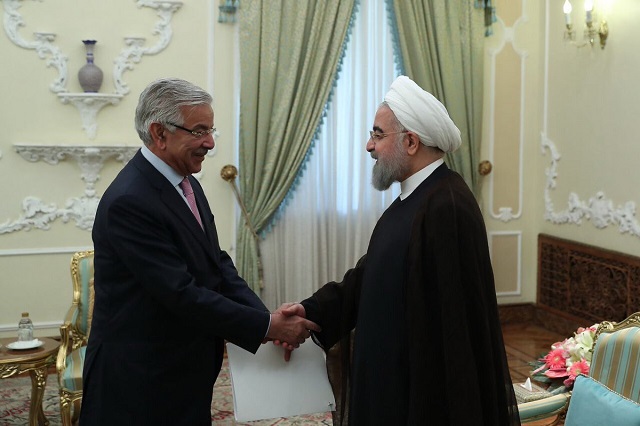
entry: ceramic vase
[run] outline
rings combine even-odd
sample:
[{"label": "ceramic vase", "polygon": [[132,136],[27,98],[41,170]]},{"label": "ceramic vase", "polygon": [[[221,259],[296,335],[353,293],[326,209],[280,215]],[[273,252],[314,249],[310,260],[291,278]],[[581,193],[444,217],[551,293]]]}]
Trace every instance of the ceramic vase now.
[{"label": "ceramic vase", "polygon": [[98,92],[101,86],[103,79],[103,73],[101,69],[94,64],[94,48],[97,40],[83,40],[86,51],[86,64],[79,69],[78,76],[79,82],[84,92],[92,93],[93,92]]}]

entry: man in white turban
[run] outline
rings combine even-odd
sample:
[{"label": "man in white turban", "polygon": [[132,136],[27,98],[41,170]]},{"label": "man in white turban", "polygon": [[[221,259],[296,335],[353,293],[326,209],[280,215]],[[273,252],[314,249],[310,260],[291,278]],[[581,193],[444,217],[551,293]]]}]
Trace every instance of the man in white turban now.
[{"label": "man in white turban", "polygon": [[376,114],[366,149],[375,160],[372,184],[382,191],[395,182],[400,182],[401,194],[381,216],[372,234],[367,252],[345,275],[342,282],[329,282],[302,303],[283,307],[288,313],[300,315],[320,325],[323,331],[312,333],[314,340],[327,350],[340,341],[342,357],[342,382],[333,386],[342,391],[336,397],[341,407],[340,416],[343,420],[348,412],[348,425],[478,425],[495,426],[520,424],[502,337],[485,226],[477,201],[462,178],[444,164],[443,155],[461,146],[460,132],[441,103],[406,76],[395,79]]},{"label": "man in white turban", "polygon": [[419,136],[421,143],[427,146],[440,148],[443,152],[454,152],[461,144],[460,131],[451,119],[445,107],[432,95],[421,88],[412,80],[405,76],[399,76],[392,84],[384,99],[386,103],[393,112],[398,120],[405,128],[414,132]]}]

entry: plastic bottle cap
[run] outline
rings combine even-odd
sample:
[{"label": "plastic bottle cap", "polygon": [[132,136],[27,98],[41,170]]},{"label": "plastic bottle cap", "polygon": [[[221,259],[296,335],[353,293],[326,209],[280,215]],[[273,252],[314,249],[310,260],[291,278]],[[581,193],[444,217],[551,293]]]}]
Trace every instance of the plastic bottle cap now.
[{"label": "plastic bottle cap", "polygon": [[29,315],[29,313],[27,312],[23,312],[22,315],[22,317],[28,317]]}]

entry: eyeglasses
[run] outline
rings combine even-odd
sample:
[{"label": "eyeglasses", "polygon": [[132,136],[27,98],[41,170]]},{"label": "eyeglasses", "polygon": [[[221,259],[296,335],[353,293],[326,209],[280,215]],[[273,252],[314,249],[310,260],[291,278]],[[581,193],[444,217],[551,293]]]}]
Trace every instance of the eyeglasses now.
[{"label": "eyeglasses", "polygon": [[404,131],[392,132],[384,133],[380,133],[376,131],[369,131],[370,136],[370,140],[371,139],[375,141],[379,141],[384,138],[388,136],[388,135],[402,133],[409,133],[407,132],[409,131],[405,130]]},{"label": "eyeglasses", "polygon": [[194,137],[199,138],[213,133],[217,130],[216,129],[215,127],[205,130],[195,131],[197,130],[188,129],[186,128],[173,123],[166,123],[184,131],[191,133]]}]

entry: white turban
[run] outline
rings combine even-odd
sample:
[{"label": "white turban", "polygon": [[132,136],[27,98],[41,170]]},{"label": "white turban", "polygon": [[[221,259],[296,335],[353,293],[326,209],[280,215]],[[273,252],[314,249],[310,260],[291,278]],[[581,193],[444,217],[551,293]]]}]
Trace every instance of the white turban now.
[{"label": "white turban", "polygon": [[422,143],[427,146],[437,147],[446,152],[455,151],[461,144],[460,131],[451,119],[444,105],[432,95],[421,88],[416,83],[406,76],[399,76],[391,85],[384,99],[402,125],[408,130],[417,133]]}]

